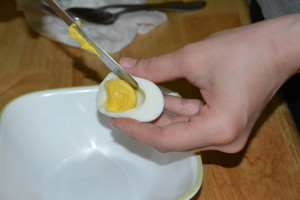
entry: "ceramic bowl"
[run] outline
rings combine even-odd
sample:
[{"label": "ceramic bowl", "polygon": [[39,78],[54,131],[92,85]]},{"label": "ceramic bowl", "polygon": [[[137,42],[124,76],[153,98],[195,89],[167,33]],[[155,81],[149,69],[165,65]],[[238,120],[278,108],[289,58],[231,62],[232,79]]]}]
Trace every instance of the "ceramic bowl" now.
[{"label": "ceramic bowl", "polygon": [[98,200],[102,199],[109,200],[159,200],[190,199],[200,188],[203,175],[201,157],[192,153],[160,153],[153,148],[132,139],[118,131],[112,129],[109,125],[109,118],[97,112],[95,102],[98,86],[93,86],[85,87],[60,89],[37,92],[24,95],[12,101],[2,110],[0,121],[0,200]]}]

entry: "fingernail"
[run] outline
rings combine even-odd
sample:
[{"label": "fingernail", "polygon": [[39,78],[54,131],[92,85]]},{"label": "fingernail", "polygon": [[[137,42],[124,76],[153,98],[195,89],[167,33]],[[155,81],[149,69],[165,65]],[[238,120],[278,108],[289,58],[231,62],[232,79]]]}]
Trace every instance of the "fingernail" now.
[{"label": "fingernail", "polygon": [[119,129],[115,127],[114,122],[113,124],[113,120],[112,118],[109,122],[111,128],[115,129],[113,130],[118,130],[119,132]]},{"label": "fingernail", "polygon": [[137,59],[126,57],[124,57],[120,59],[120,63],[122,67],[129,68],[131,68],[135,66],[137,62]]}]

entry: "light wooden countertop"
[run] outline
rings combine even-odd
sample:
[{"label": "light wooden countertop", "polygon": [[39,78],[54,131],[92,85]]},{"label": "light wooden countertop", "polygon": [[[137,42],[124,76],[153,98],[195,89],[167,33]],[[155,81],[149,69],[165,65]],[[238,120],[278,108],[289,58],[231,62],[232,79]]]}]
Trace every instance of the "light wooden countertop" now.
[{"label": "light wooden countertop", "polygon": [[[278,93],[267,106],[258,121],[244,150],[235,154],[227,154],[213,151],[201,153],[204,165],[204,178],[202,187],[193,200],[208,199],[232,200],[249,199],[257,200],[262,199],[298,199],[300,195],[300,142],[299,135],[286,104]],[[47,89],[89,85],[97,85],[106,75],[109,71],[96,57],[79,49],[73,48],[50,40],[38,34],[29,27],[23,15],[15,10],[15,4],[10,0],[2,0],[0,10],[0,109],[17,96],[34,91]],[[169,20],[146,35],[138,35],[132,43],[119,52],[111,55],[117,60],[122,56],[145,57],[163,54],[177,49],[188,43],[200,40],[217,31],[250,23],[247,4],[242,0],[208,0],[206,8],[201,10],[183,13],[168,13]],[[187,97],[199,98],[199,91],[182,79],[163,84],[166,86],[179,92],[182,96]],[[160,0],[152,0],[152,2],[163,2]]]}]

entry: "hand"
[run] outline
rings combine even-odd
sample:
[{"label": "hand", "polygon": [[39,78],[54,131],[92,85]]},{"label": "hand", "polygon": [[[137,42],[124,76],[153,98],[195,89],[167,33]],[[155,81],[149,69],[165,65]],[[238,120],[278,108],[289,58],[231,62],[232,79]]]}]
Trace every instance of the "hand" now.
[{"label": "hand", "polygon": [[[201,41],[187,45],[177,51],[161,56],[143,59],[122,58],[119,63],[131,74],[148,79],[156,83],[178,78],[185,78],[192,84],[198,87],[205,101],[194,99],[186,99],[169,96],[165,96],[165,109],[174,113],[178,116],[170,116],[164,113],[158,119],[151,123],[142,123],[131,119],[123,118],[111,119],[111,125],[133,138],[139,140],[156,148],[161,152],[176,151],[192,151],[215,150],[232,153],[241,150],[244,146],[255,122],[264,108],[282,84],[293,74],[299,70],[299,62],[296,49],[300,56],[298,47],[289,50],[281,45],[289,42],[290,34],[295,32],[287,31],[291,26],[292,19],[283,17],[276,19],[225,31],[213,35]],[[271,30],[276,30],[279,34],[269,35]],[[277,28],[285,28],[282,32]],[[286,35],[284,38],[281,33]]]}]

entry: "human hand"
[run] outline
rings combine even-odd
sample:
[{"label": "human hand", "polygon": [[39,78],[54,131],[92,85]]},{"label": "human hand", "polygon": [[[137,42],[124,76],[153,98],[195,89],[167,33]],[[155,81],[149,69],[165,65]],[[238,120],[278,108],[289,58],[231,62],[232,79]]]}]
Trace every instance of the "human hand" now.
[{"label": "human hand", "polygon": [[178,78],[185,78],[192,84],[198,87],[204,100],[186,99],[169,96],[165,96],[165,109],[176,114],[178,116],[171,116],[165,113],[152,123],[142,123],[131,119],[123,118],[111,119],[111,125],[133,138],[139,140],[156,148],[161,152],[176,151],[192,151],[215,150],[232,153],[241,150],[244,146],[255,122],[266,105],[282,84],[293,74],[299,70],[299,60],[297,60],[295,51],[300,49],[289,50],[281,45],[288,42],[289,35],[284,37],[279,33],[267,38],[269,32],[282,26],[291,27],[287,18],[271,20],[256,24],[226,31],[215,34],[202,41],[187,45],[177,51],[161,56],[143,59],[122,58],[119,63],[131,74],[148,79],[156,83]]}]

